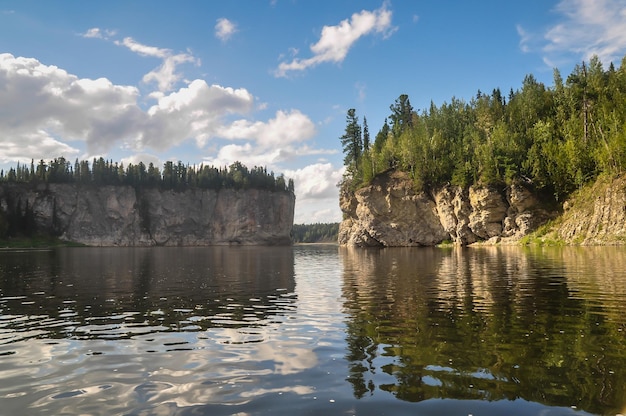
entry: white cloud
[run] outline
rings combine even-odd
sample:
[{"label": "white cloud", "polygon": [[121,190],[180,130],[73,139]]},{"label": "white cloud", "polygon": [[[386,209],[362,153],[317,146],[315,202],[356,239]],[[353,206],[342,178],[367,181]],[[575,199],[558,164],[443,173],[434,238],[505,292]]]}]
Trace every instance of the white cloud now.
[{"label": "white cloud", "polygon": [[0,106],[3,110],[0,119],[0,134],[2,138],[3,156],[12,155],[29,143],[44,142],[48,146],[44,149],[28,148],[29,156],[37,158],[79,152],[60,141],[85,141],[89,155],[105,153],[117,144],[124,143],[137,151],[147,147],[160,150],[179,144],[188,139],[195,139],[199,145],[203,145],[227,124],[225,118],[230,114],[244,114],[253,108],[253,97],[246,89],[236,89],[214,85],[209,86],[204,80],[195,80],[186,87],[161,97],[158,102],[145,112],[138,106],[139,92],[136,87],[115,85],[105,78],[95,80],[81,79],[54,66],[47,66],[32,58],[15,57],[10,54],[0,54],[0,85],[4,86],[0,99]]},{"label": "white cloud", "polygon": [[162,64],[155,69],[144,75],[143,80],[146,83],[156,82],[159,92],[166,92],[171,90],[177,82],[181,80],[182,76],[177,70],[179,65],[186,63],[190,63],[199,64],[199,62],[191,53],[182,53],[174,54],[170,49],[162,48],[141,44],[130,37],[126,37],[121,41],[117,40],[113,42],[117,45],[125,47],[131,51],[141,56],[162,59]]},{"label": "white cloud", "polygon": [[[80,79],[59,68],[42,64],[35,59],[18,57],[8,54],[0,54],[0,85],[4,86],[0,99],[0,106],[3,110],[0,120],[0,129],[5,143],[9,142],[23,148],[22,141],[30,142],[35,136],[49,144],[56,143],[59,150],[56,154],[65,153],[68,149],[58,140],[85,140],[94,153],[108,146],[113,136],[122,137],[128,133],[126,126],[133,125],[141,115],[141,111],[136,104],[138,92],[134,87],[114,85],[109,81],[103,78],[96,80]],[[33,152],[32,156],[43,154],[40,150]]]},{"label": "white cloud", "polygon": [[130,164],[137,165],[142,161],[146,167],[151,163],[156,167],[160,168],[163,163],[160,158],[154,155],[147,153],[139,153],[134,155],[121,159],[121,163],[126,167]]},{"label": "white cloud", "polygon": [[356,90],[357,94],[357,100],[362,103],[365,100],[366,96],[366,89],[367,89],[366,85],[361,82],[356,82],[354,86]]},{"label": "white cloud", "polygon": [[[589,60],[593,55],[597,55],[604,64],[617,61],[622,58],[626,50],[626,0],[561,0],[554,9],[562,17],[544,33],[544,43],[541,50],[544,54],[544,63],[555,63],[572,54],[576,55],[577,59]],[[531,35],[517,27],[521,38],[520,45],[523,49],[529,50],[528,42]]]},{"label": "white cloud", "polygon": [[[204,80],[194,80],[189,85],[168,94],[161,94],[157,102],[145,111],[137,104],[142,98],[137,87],[116,85],[107,79],[81,79],[57,67],[43,64],[36,59],[16,57],[10,54],[0,54],[0,85],[4,86],[0,99],[0,138],[0,161],[27,160],[63,156],[67,157],[105,155],[117,146],[138,153],[124,162],[158,162],[157,158],[146,151],[150,149],[160,152],[174,148],[189,140],[194,140],[200,149],[212,141],[216,156],[205,159],[220,167],[238,160],[248,165],[267,166],[279,173],[281,164],[292,161],[299,157],[335,153],[336,150],[315,149],[308,142],[317,132],[315,124],[304,114],[297,110],[279,111],[267,121],[253,121],[239,117],[255,110],[254,96],[246,90],[207,84]],[[71,141],[85,144],[87,151],[82,153]],[[307,195],[314,191],[306,184],[303,190]],[[224,140],[237,141],[222,147]]]},{"label": "white cloud", "polygon": [[165,58],[171,55],[171,51],[167,49],[144,45],[135,41],[132,37],[127,37],[120,41],[115,41],[114,43],[119,46],[125,46],[130,50],[142,56],[145,56],[161,58]]},{"label": "white cloud", "polygon": [[324,26],[320,38],[317,43],[313,44],[310,48],[313,53],[312,57],[305,59],[294,58],[291,62],[281,62],[274,74],[278,77],[285,77],[289,71],[300,71],[327,62],[339,63],[344,60],[352,46],[362,37],[372,33],[382,33],[384,37],[390,36],[397,28],[393,27],[391,22],[392,13],[387,7],[386,1],[379,9],[372,11],[364,10],[351,16],[350,20],[346,19],[335,26]]},{"label": "white cloud", "polygon": [[299,223],[332,222],[337,222],[341,220],[341,215],[338,208],[339,192],[337,185],[341,180],[345,169],[343,167],[338,169],[333,166],[329,163],[317,163],[295,170],[285,170],[285,176],[294,179],[296,199],[295,217],[294,222]]},{"label": "white cloud", "polygon": [[79,150],[59,141],[52,137],[46,132],[41,129],[36,131],[23,133],[18,137],[8,137],[0,140],[0,163],[11,163],[15,161],[19,161],[23,163],[27,163],[34,159],[36,161],[42,159],[47,161],[51,158],[59,155],[63,155],[69,159],[78,155],[80,152]]},{"label": "white cloud", "polygon": [[174,85],[182,78],[182,75],[176,72],[178,65],[189,62],[194,64],[197,60],[191,55],[183,53],[166,57],[161,65],[156,69],[143,76],[143,81],[147,83],[154,81],[157,83],[160,92],[171,90]]},{"label": "white cloud", "polygon": [[92,28],[90,29],[82,35],[83,37],[88,38],[103,38],[103,36],[101,30],[98,28]]},{"label": "white cloud", "polygon": [[[310,141],[317,133],[316,125],[309,117],[296,109],[276,111],[273,117],[267,120],[252,120],[244,117],[255,109],[255,97],[246,90],[207,84],[204,80],[197,79],[171,92],[149,93],[157,101],[146,110],[138,104],[146,99],[137,87],[114,84],[106,78],[93,79],[81,78],[55,66],[44,64],[33,58],[17,57],[7,53],[0,55],[0,109],[0,163],[11,163],[17,160],[24,162],[61,156],[71,159],[78,157],[85,159],[106,154],[117,147],[136,153],[121,160],[126,165],[141,161],[161,166],[161,159],[149,152],[160,153],[174,148],[191,139],[201,149],[211,142],[215,157],[205,157],[200,151],[197,157],[217,166],[224,166],[238,160],[249,166],[265,166],[277,173],[283,172],[296,181],[297,205],[297,222],[329,222],[338,220],[336,183],[341,179],[342,169],[334,169],[330,163],[319,163],[293,171],[284,171],[282,167],[300,157],[333,154],[336,150],[318,149]],[[179,56],[166,49],[146,46],[127,38],[119,44],[140,55],[162,59],[164,63]],[[93,31],[92,37],[103,32]]]},{"label": "white cloud", "polygon": [[531,37],[530,35],[521,25],[517,24],[516,29],[520,38],[519,45],[521,51],[525,53],[526,53],[530,52],[529,41],[530,43]]},{"label": "white cloud", "polygon": [[225,18],[218,18],[215,27],[215,36],[219,39],[224,42],[228,40],[238,31],[236,24],[229,20]]},{"label": "white cloud", "polygon": [[295,170],[287,170],[285,174],[297,181],[296,190],[299,198],[305,200],[333,198],[338,195],[338,191],[337,184],[341,181],[344,169],[343,167],[339,169],[334,168],[331,163],[317,163]]},{"label": "white cloud", "polygon": [[309,139],[316,134],[316,129],[314,124],[308,117],[297,110],[292,110],[288,112],[280,110],[276,112],[275,118],[266,122],[258,121],[254,122],[247,120],[238,120],[220,130],[218,136],[230,139],[255,139],[260,147],[265,149],[277,146],[285,146],[292,143],[301,142]]},{"label": "white cloud", "polygon": [[204,80],[194,80],[190,85],[160,99],[157,104],[148,109],[149,124],[142,134],[140,140],[139,147],[149,146],[153,148],[162,150],[178,144],[187,139],[194,138],[200,147],[204,146],[209,139],[220,135],[219,132],[223,131],[225,123],[224,116],[235,113],[242,114],[252,110],[254,97],[246,89],[236,89],[214,85],[208,85]]},{"label": "white cloud", "polygon": [[290,146],[271,149],[262,149],[250,142],[243,144],[229,144],[221,147],[215,157],[208,157],[204,159],[205,163],[217,166],[228,166],[236,161],[238,161],[249,167],[258,166],[263,166],[268,168],[268,170],[274,170],[279,171],[280,164],[292,159],[296,156],[295,150]]},{"label": "white cloud", "polygon": [[81,34],[82,37],[87,38],[92,38],[103,39],[108,40],[111,36],[115,36],[116,32],[112,30],[102,30],[99,28],[95,27],[87,30],[85,33]]}]

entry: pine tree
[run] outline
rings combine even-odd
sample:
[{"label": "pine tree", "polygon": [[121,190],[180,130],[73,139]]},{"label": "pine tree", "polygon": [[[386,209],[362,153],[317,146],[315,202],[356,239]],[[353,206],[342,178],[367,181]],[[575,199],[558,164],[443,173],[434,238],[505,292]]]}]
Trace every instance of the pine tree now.
[{"label": "pine tree", "polygon": [[339,138],[341,142],[345,156],[344,157],[344,164],[353,175],[358,172],[359,166],[359,160],[363,151],[362,132],[361,127],[358,122],[358,118],[356,115],[356,110],[352,108],[348,110],[346,118],[346,126],[344,135]]},{"label": "pine tree", "polygon": [[363,120],[363,152],[367,152],[369,150],[370,146],[370,136],[366,117],[364,115]]}]

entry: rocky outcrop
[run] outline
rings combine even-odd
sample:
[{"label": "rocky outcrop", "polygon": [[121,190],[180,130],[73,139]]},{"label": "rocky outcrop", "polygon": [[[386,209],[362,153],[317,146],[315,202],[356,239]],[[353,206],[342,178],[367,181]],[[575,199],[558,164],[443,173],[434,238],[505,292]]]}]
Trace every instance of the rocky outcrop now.
[{"label": "rocky outcrop", "polygon": [[294,193],[254,189],[241,190],[227,189],[217,190],[193,189],[177,192],[172,190],[144,189],[139,190],[128,186],[113,186],[93,187],[68,184],[33,185],[0,185],[0,213],[4,213],[5,217],[24,218],[29,215],[36,231],[58,235],[63,240],[98,246],[197,246],[234,244],[249,245],[286,245],[291,243],[295,198]]},{"label": "rocky outcrop", "polygon": [[340,206],[344,216],[339,231],[339,244],[351,246],[432,246],[448,240],[464,245],[480,241],[516,240],[527,234],[553,216],[543,209],[538,199],[523,185],[517,184],[502,190],[489,187],[472,186],[467,190],[449,185],[430,193],[415,191],[407,174],[393,171],[379,176],[368,186],[353,192],[343,188],[340,193]]},{"label": "rocky outcrop", "polygon": [[598,179],[594,184],[575,193],[572,198],[565,202],[563,215],[546,236],[547,238],[560,240],[568,244],[593,245],[626,244],[626,175],[613,177],[605,176]]},{"label": "rocky outcrop", "polygon": [[413,192],[412,183],[396,173],[394,176],[384,175],[377,177],[372,185],[358,190],[352,194],[343,188],[340,194],[340,206],[346,218],[340,225],[339,234],[339,243],[354,246],[405,246],[434,245],[446,239],[448,235],[438,218],[435,202],[424,193]]}]

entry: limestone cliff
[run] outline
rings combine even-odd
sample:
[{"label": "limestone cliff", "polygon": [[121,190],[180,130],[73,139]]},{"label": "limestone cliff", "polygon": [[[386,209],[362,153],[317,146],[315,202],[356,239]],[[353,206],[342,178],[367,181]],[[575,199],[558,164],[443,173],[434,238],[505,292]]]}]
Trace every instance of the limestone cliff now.
[{"label": "limestone cliff", "polygon": [[156,245],[179,246],[196,246],[238,244],[247,245],[286,245],[291,243],[295,198],[293,193],[254,189],[241,190],[227,189],[218,190],[192,189],[179,192],[170,190],[148,189],[139,190],[129,186],[113,186],[93,187],[68,184],[30,185],[6,185],[0,186],[0,213],[9,216],[17,210],[29,210],[37,231],[58,235],[61,239],[96,246],[147,246]]},{"label": "limestone cliff", "polygon": [[572,198],[565,202],[563,214],[546,233],[542,238],[560,241],[570,244],[593,245],[626,244],[626,175],[612,177],[606,176],[601,177],[592,185],[584,188],[575,193]]},{"label": "limestone cliff", "polygon": [[464,245],[480,241],[516,240],[527,234],[553,216],[542,208],[537,198],[522,185],[514,185],[502,190],[486,187],[473,186],[466,190],[449,185],[430,193],[415,191],[407,174],[394,171],[378,176],[371,185],[353,192],[343,188],[340,193],[340,207],[344,215],[339,231],[339,244],[353,246],[430,246],[449,240]]}]

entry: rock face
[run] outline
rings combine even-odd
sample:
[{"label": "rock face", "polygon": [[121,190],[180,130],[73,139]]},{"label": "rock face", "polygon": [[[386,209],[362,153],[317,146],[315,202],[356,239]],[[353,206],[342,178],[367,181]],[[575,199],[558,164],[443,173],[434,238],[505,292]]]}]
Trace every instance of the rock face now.
[{"label": "rock face", "polygon": [[244,245],[291,245],[291,232],[293,224],[295,197],[293,193],[254,189],[240,190],[228,189],[216,190],[196,189],[179,192],[170,190],[148,189],[138,190],[128,186],[89,187],[69,184],[49,184],[36,187],[24,185],[0,185],[0,213],[15,212],[18,203],[21,210],[29,209],[34,220],[36,231],[57,234],[61,239],[96,246],[149,246],[156,245],[179,246],[197,246],[239,244]]},{"label": "rock face", "polygon": [[486,187],[470,187],[469,191],[453,186],[446,186],[432,193],[415,192],[408,176],[401,172],[390,172],[377,177],[371,185],[352,192],[342,188],[340,195],[340,206],[345,216],[339,228],[339,244],[351,246],[430,246],[449,240],[464,245],[486,240],[497,241],[501,239],[516,240],[527,234],[552,216],[541,207],[537,198],[522,185],[513,185],[503,191]]},{"label": "rock face", "polygon": [[578,193],[564,204],[564,212],[559,223],[552,231],[554,237],[570,244],[593,245],[620,244],[626,243],[626,175],[615,177],[603,177],[599,179],[590,187]]},{"label": "rock face", "polygon": [[353,194],[342,189],[340,196],[340,207],[347,218],[340,224],[339,233],[339,243],[354,246],[405,246],[434,245],[446,239],[448,234],[439,220],[435,203],[426,194],[413,192],[411,183],[397,172],[394,176],[385,175],[377,177],[372,185],[358,190]]}]

